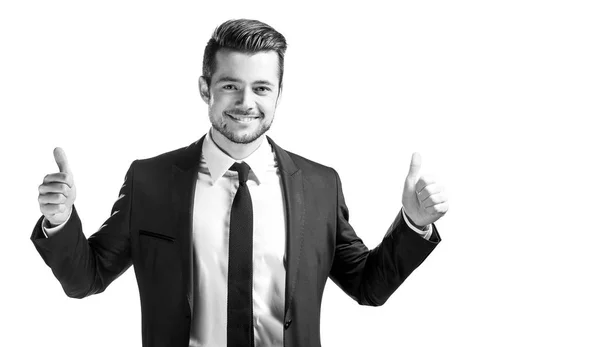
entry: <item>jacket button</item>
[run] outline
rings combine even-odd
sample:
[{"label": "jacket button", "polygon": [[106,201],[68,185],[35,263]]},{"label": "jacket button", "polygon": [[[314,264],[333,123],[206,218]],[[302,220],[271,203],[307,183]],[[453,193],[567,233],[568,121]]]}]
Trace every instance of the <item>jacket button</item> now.
[{"label": "jacket button", "polygon": [[292,319],[290,319],[285,322],[284,327],[286,329],[288,329],[292,322]]}]

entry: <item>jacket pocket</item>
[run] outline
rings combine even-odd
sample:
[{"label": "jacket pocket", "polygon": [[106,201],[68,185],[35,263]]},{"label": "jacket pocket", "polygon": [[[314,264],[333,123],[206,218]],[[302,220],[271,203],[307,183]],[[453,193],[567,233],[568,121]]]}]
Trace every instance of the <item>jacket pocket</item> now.
[{"label": "jacket pocket", "polygon": [[159,233],[154,232],[142,229],[139,229],[139,235],[142,236],[142,235],[150,237],[156,238],[170,242],[174,242],[175,240],[175,238],[170,236]]}]

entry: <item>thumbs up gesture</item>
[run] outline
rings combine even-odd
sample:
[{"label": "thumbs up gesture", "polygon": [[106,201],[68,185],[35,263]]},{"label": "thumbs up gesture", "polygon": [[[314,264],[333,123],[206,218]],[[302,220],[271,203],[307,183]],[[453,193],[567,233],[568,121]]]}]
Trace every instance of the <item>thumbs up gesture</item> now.
[{"label": "thumbs up gesture", "polygon": [[402,202],[405,213],[416,227],[424,227],[436,221],[444,215],[447,211],[449,206],[444,191],[443,186],[437,183],[430,177],[420,175],[421,161],[420,153],[413,153],[409,171],[405,181]]},{"label": "thumbs up gesture", "polygon": [[58,166],[59,172],[50,174],[45,176],[42,183],[39,187],[39,194],[38,198],[40,210],[53,227],[54,226],[64,223],[71,214],[72,208],[76,195],[76,190],[72,173],[70,169],[66,155],[62,148],[58,147],[54,149],[54,157]]}]

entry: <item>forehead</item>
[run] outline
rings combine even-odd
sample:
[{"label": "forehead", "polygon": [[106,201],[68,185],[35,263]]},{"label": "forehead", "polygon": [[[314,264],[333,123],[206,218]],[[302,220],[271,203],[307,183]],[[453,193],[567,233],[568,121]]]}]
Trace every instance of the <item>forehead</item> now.
[{"label": "forehead", "polygon": [[269,51],[253,53],[245,53],[237,51],[227,50],[218,50],[215,57],[216,68],[213,74],[212,80],[216,81],[224,77],[229,77],[239,79],[245,82],[249,83],[260,80],[266,80],[277,86],[279,75],[279,57],[275,51]]}]

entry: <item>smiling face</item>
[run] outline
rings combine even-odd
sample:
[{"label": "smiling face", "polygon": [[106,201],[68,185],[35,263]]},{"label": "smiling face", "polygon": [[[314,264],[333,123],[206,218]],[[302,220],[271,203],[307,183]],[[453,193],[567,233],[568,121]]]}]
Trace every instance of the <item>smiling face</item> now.
[{"label": "smiling face", "polygon": [[210,87],[204,78],[200,78],[200,90],[203,100],[208,104],[210,121],[218,134],[213,133],[214,136],[221,136],[235,144],[250,144],[266,132],[271,127],[279,96],[279,59],[276,51],[268,51],[248,54],[223,48],[216,53],[216,68],[210,80]]}]

